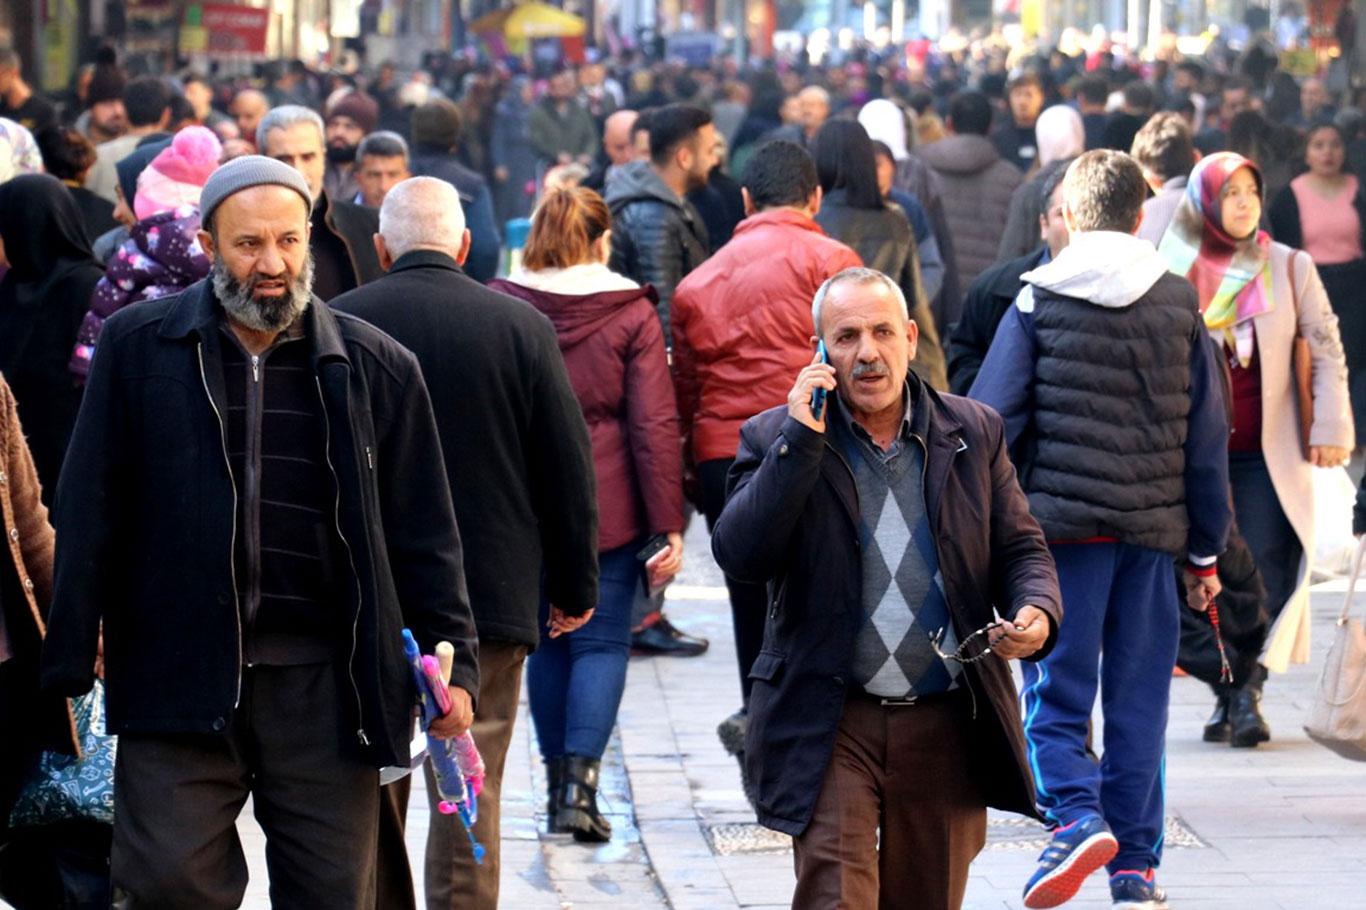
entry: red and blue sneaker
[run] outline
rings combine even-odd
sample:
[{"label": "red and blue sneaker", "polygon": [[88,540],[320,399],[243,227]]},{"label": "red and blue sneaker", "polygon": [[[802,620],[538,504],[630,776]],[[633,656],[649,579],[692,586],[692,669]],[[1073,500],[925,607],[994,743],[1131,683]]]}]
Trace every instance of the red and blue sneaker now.
[{"label": "red and blue sneaker", "polygon": [[1038,868],[1024,888],[1024,906],[1032,909],[1057,907],[1074,897],[1087,877],[1110,861],[1118,851],[1118,842],[1099,815],[1090,815],[1056,830],[1051,841],[1040,855]]},{"label": "red and blue sneaker", "polygon": [[1168,910],[1164,891],[1155,884],[1155,872],[1151,867],[1144,871],[1132,870],[1122,870],[1111,875],[1110,886],[1114,910]]}]

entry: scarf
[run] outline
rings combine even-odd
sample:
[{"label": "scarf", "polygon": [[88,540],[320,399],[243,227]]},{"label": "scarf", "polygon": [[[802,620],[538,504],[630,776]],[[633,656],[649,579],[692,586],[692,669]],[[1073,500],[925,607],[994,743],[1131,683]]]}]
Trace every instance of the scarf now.
[{"label": "scarf", "polygon": [[1274,309],[1269,254],[1271,238],[1263,229],[1240,241],[1230,236],[1222,224],[1221,193],[1234,172],[1245,167],[1253,173],[1260,191],[1265,184],[1256,164],[1236,153],[1224,152],[1205,157],[1195,166],[1171,223],[1158,247],[1173,273],[1186,277],[1195,286],[1206,328],[1237,354],[1240,366],[1247,367],[1255,344],[1251,319]]}]

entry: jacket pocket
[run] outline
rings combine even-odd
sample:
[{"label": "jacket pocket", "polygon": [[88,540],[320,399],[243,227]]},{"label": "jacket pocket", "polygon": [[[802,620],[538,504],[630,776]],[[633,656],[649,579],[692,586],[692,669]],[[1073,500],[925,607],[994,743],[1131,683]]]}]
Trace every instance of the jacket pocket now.
[{"label": "jacket pocket", "polygon": [[786,654],[769,650],[761,650],[754,662],[749,672],[748,677],[755,680],[761,680],[775,685],[781,677],[786,661]]}]

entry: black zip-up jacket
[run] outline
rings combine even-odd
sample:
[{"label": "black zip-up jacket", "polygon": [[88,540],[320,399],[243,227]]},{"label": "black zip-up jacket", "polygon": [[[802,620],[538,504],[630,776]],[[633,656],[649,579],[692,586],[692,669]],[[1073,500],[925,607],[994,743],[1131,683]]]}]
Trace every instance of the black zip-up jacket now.
[{"label": "black zip-up jacket", "polygon": [[[241,688],[241,627],[234,595],[233,557],[237,491],[226,457],[222,417],[226,404],[221,358],[221,308],[203,280],[177,295],[123,309],[106,323],[58,489],[54,524],[58,530],[55,592],[43,658],[43,686],[71,697],[89,690],[101,620],[104,630],[109,728],[112,733],[216,732],[228,728]],[[326,425],[326,454],[335,503],[334,524],[347,558],[338,587],[349,594],[336,608],[345,654],[342,691],[349,732],[342,745],[377,766],[406,762],[416,691],[402,653],[401,627],[410,627],[426,653],[446,639],[456,647],[452,683],[478,695],[477,643],[465,585],[461,550],[428,392],[413,354],[361,320],[334,313],[315,297],[303,318]]]}]

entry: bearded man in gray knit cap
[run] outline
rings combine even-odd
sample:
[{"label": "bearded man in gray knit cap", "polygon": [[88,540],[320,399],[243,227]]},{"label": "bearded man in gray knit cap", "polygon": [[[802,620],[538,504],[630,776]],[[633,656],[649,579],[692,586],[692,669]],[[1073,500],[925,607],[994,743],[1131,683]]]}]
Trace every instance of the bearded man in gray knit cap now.
[{"label": "bearded man in gray knit cap", "polygon": [[265,835],[272,904],[283,906],[374,907],[380,767],[407,764],[415,693],[402,651],[401,628],[410,628],[427,654],[443,640],[453,643],[452,711],[432,725],[437,736],[457,735],[469,726],[478,683],[475,630],[467,598],[461,549],[428,393],[414,355],[363,321],[331,311],[312,294],[309,239],[312,192],[296,170],[269,158],[248,155],[221,166],[203,188],[201,245],[214,261],[212,275],[180,293],[111,316],[94,359],[54,515],[59,534],[56,585],[44,652],[43,683],[69,697],[91,690],[102,627],[109,732],[118,734],[112,872],[117,907],[231,908],[241,905],[248,874],[234,823],[249,795]]}]

